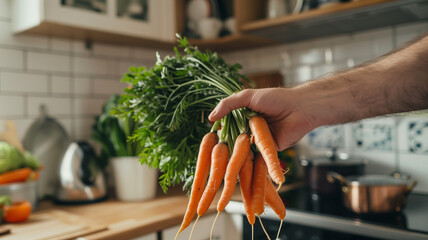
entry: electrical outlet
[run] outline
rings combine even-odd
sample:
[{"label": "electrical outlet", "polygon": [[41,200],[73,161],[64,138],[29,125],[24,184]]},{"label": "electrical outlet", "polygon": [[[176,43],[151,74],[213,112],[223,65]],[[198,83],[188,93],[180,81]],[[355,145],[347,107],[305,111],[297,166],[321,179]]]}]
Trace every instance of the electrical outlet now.
[{"label": "electrical outlet", "polygon": [[308,144],[313,147],[320,148],[332,148],[334,147],[339,148],[343,148],[344,146],[344,138],[345,133],[343,125],[336,125],[338,126],[333,126],[321,127],[316,129],[312,131],[307,135],[308,139]]},{"label": "electrical outlet", "polygon": [[412,153],[427,154],[428,154],[428,120],[426,119],[422,119],[418,120],[414,119],[415,120],[409,120],[408,122],[407,129],[408,147],[408,151]]},{"label": "electrical outlet", "polygon": [[353,143],[354,147],[358,150],[381,151],[392,151],[394,146],[392,137],[393,135],[394,123],[393,119],[386,118],[384,119],[373,119],[367,120],[354,124],[353,129]]}]

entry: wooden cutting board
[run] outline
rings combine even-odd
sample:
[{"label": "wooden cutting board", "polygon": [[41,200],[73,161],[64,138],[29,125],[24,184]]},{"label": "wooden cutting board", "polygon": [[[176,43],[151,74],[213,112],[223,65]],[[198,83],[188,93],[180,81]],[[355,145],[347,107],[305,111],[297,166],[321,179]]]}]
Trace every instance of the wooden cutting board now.
[{"label": "wooden cutting board", "polygon": [[108,228],[88,222],[88,220],[76,215],[60,210],[46,210],[32,214],[26,222],[22,223],[4,225],[5,228],[9,228],[11,229],[10,233],[1,237],[2,240],[17,240],[24,239],[41,240],[62,239],[60,240],[72,239],[93,233],[102,231]]}]

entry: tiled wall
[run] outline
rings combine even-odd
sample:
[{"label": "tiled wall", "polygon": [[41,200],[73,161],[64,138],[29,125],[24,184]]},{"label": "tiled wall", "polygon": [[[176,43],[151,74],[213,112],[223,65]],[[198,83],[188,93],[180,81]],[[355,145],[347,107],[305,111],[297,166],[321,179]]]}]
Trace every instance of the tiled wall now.
[{"label": "tiled wall", "polygon": [[63,39],[43,36],[23,35],[14,35],[11,31],[10,0],[0,0],[0,131],[4,130],[4,122],[9,119],[14,120],[21,139],[30,125],[39,114],[39,106],[45,103],[49,114],[57,119],[64,127],[73,140],[89,139],[91,126],[95,116],[101,112],[101,106],[111,93],[120,93],[125,86],[119,79],[130,66],[153,65],[155,58],[155,49],[149,49],[93,43],[91,49],[85,48],[85,42],[79,40]]},{"label": "tiled wall", "polygon": [[[338,70],[347,68],[378,57],[388,52],[419,35],[428,32],[428,22],[421,22],[405,25],[395,26],[347,35],[336,36],[291,44],[287,44],[259,49],[233,52],[223,55],[228,62],[238,62],[242,64],[246,73],[279,71],[283,74],[285,83],[290,86],[297,85],[309,80],[331,73]],[[328,148],[338,145],[341,151],[346,151],[354,155],[370,159],[367,172],[389,174],[396,170],[400,170],[409,174],[419,181],[415,191],[428,193],[428,113],[399,117],[384,117],[366,120],[350,124],[319,128],[307,135],[299,144],[304,153],[315,155],[324,154]],[[397,133],[398,131],[398,151],[396,145]]]}]

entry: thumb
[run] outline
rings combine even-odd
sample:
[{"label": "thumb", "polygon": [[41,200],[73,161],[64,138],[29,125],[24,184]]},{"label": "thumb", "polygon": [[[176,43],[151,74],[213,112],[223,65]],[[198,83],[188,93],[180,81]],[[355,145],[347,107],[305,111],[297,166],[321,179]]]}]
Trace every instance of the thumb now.
[{"label": "thumb", "polygon": [[208,118],[211,121],[216,121],[222,118],[232,111],[232,110],[237,109],[244,107],[248,107],[248,106],[251,101],[253,94],[253,89],[246,89],[239,92],[221,100],[211,113]]}]

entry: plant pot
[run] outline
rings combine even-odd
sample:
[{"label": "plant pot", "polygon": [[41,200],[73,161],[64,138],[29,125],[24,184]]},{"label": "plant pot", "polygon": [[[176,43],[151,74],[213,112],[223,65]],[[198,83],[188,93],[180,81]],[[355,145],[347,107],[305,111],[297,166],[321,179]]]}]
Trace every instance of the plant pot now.
[{"label": "plant pot", "polygon": [[139,161],[139,157],[117,157],[109,159],[111,160],[115,181],[116,197],[121,201],[139,201],[146,200],[154,198],[156,194],[157,176],[157,169],[150,168],[146,165],[141,165]]}]

